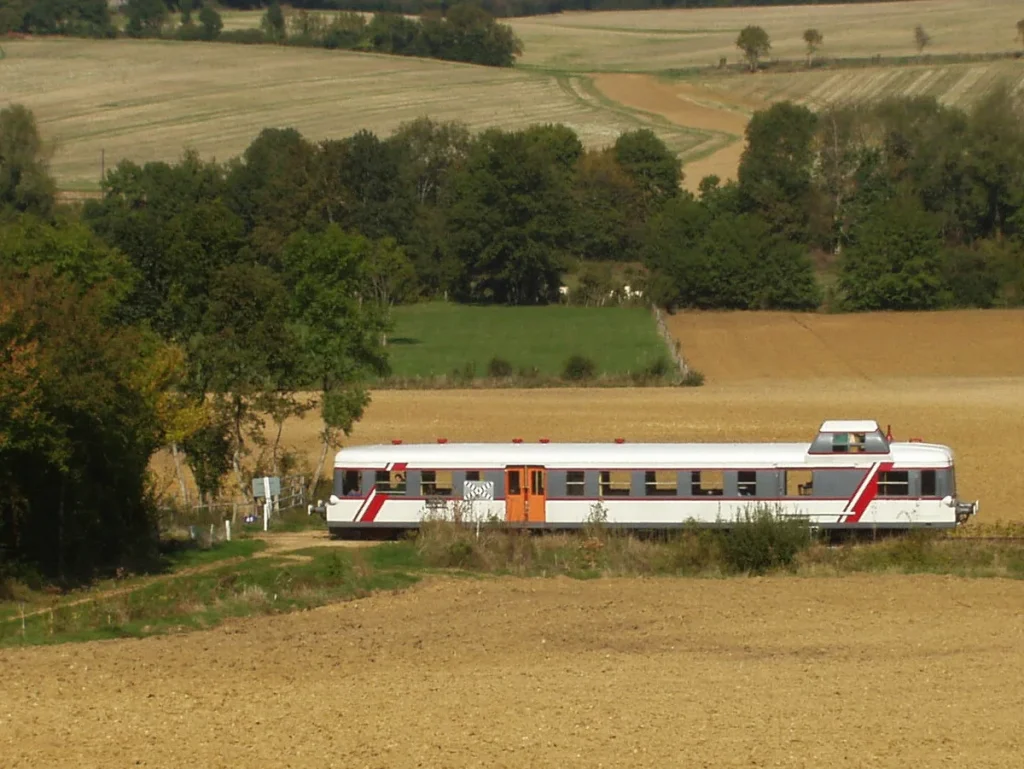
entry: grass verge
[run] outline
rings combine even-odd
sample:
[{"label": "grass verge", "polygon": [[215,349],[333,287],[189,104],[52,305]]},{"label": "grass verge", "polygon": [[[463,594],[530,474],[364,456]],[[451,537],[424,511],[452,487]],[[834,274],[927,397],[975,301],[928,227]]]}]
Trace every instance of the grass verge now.
[{"label": "grass verge", "polygon": [[346,551],[336,548],[318,548],[278,557],[253,558],[194,573],[171,577],[95,600],[59,602],[47,610],[26,616],[8,613],[0,619],[0,646],[28,645],[132,637],[136,638],[170,632],[214,627],[228,618],[285,613],[364,596],[376,590],[394,590],[406,587],[420,578],[401,569],[402,558],[388,558],[386,549],[368,557],[358,550]]},{"label": "grass verge", "polygon": [[214,627],[229,618],[279,614],[362,597],[381,590],[400,591],[430,574],[471,577],[506,575],[529,577],[566,576],[579,579],[642,576],[725,578],[740,575],[779,573],[811,577],[870,573],[893,574],[938,574],[971,577],[1024,578],[1024,544],[1018,539],[973,538],[926,531],[872,542],[831,545],[814,537],[800,521],[774,517],[770,512],[756,511],[730,531],[690,528],[668,535],[639,536],[614,530],[596,514],[581,532],[535,535],[500,524],[481,525],[478,529],[444,521],[427,521],[414,537],[366,548],[315,547],[253,559],[250,540],[177,559],[181,573],[91,598],[71,594],[41,610],[10,602],[0,605],[0,647],[155,635]]}]

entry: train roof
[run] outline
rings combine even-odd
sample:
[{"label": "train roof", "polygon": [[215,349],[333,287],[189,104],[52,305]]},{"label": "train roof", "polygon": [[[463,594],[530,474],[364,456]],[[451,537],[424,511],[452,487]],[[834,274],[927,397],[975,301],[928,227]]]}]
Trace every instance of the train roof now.
[{"label": "train roof", "polygon": [[727,468],[732,469],[780,467],[867,466],[880,460],[893,461],[897,466],[942,467],[952,464],[952,452],[945,446],[916,442],[887,444],[888,452],[826,454],[809,452],[808,443],[509,443],[457,443],[370,445],[345,448],[335,454],[335,467],[385,470],[395,463],[405,464],[407,469],[500,469],[508,466],[533,465],[550,468],[591,469]]}]

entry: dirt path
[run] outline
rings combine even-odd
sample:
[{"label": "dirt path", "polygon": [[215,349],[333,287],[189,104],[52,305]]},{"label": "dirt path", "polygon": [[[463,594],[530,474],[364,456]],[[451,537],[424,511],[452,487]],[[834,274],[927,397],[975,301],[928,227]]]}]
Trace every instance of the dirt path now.
[{"label": "dirt path", "polygon": [[[134,581],[124,586],[91,593],[70,601],[55,599],[53,605],[35,609],[0,621],[16,621],[50,612],[57,608],[68,608],[106,600],[138,591],[158,582],[194,575],[243,562],[246,557],[238,556]],[[344,540],[332,540],[324,530],[307,530],[309,531],[257,534],[253,538],[265,541],[268,546],[250,557],[259,558],[273,557],[297,561],[309,561],[312,557],[292,552],[297,550],[314,547],[366,547],[380,543],[374,541]]]},{"label": "dirt path", "polygon": [[893,576],[832,579],[628,580],[430,580],[412,589],[285,616],[233,621],[213,631],[161,637],[0,651],[0,765],[24,768],[70,765],[85,767],[273,766],[306,767],[528,767],[778,766],[835,769],[841,767],[1017,767],[1024,747],[1019,720],[1024,701],[1024,582]]},{"label": "dirt path", "polygon": [[594,84],[605,96],[630,108],[660,115],[678,125],[712,133],[711,139],[691,154],[700,154],[713,147],[719,147],[709,155],[693,161],[684,161],[684,185],[687,189],[696,190],[702,178],[714,174],[724,181],[736,178],[737,169],[744,145],[743,138],[750,112],[763,105],[739,102],[733,97],[693,83],[666,81],[644,74],[602,73],[594,76]]}]

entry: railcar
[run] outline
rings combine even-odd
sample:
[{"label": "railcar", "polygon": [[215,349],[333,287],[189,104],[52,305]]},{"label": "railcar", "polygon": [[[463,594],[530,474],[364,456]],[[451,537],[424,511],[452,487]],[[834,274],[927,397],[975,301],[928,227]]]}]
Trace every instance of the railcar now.
[{"label": "railcar", "polygon": [[333,537],[355,531],[416,529],[426,519],[446,518],[464,521],[500,521],[531,529],[570,529],[583,527],[597,512],[608,526],[629,529],[671,529],[689,525],[725,527],[761,505],[779,515],[796,516],[823,530],[954,528],[978,513],[978,501],[961,501],[957,495],[953,453],[949,447],[913,439],[898,443],[873,420],[833,420],[823,422],[811,443],[629,443],[621,439],[608,443],[562,443],[513,441],[509,443],[470,443],[402,444],[345,447],[335,455],[333,492],[328,501],[309,508],[324,516]]}]

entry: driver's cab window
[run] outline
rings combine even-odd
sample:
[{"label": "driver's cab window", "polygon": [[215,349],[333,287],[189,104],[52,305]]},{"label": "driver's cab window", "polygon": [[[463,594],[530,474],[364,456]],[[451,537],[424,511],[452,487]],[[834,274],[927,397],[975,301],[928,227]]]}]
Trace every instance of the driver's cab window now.
[{"label": "driver's cab window", "polygon": [[343,472],[342,483],[342,492],[343,496],[359,496],[361,492],[360,475],[359,471],[355,470],[347,470]]}]

